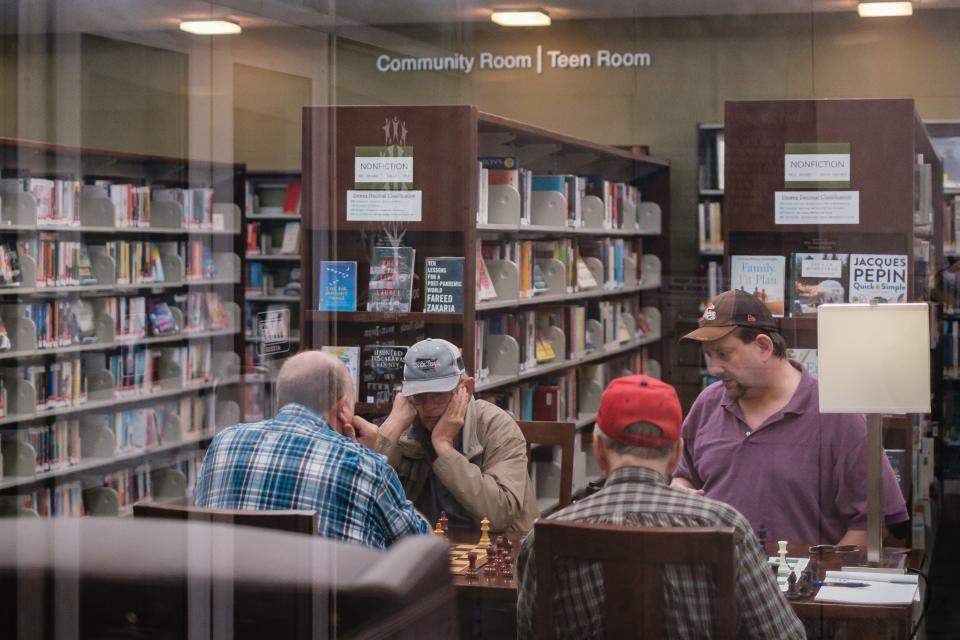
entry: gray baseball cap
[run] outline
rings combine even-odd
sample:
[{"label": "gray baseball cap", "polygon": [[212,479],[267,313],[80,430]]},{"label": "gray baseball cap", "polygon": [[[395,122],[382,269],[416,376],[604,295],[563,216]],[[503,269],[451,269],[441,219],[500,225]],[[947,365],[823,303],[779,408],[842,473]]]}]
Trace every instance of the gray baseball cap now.
[{"label": "gray baseball cap", "polygon": [[423,393],[434,393],[451,391],[456,387],[464,370],[464,364],[458,347],[445,340],[428,338],[415,344],[409,348],[404,358],[404,378],[401,392],[405,397]]}]

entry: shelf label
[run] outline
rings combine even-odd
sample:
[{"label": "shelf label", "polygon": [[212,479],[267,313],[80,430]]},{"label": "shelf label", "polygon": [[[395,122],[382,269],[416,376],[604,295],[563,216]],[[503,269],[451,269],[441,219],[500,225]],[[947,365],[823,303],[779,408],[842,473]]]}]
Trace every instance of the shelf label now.
[{"label": "shelf label", "polygon": [[817,191],[815,192],[775,192],[775,224],[859,224],[859,191]]},{"label": "shelf label", "polygon": [[390,221],[420,222],[422,218],[422,194],[421,190],[401,191],[347,190],[347,221],[369,222]]},{"label": "shelf label", "polygon": [[850,143],[790,143],[785,145],[785,159],[784,163],[785,179],[785,188],[848,188],[850,184]]},{"label": "shelf label", "polygon": [[394,190],[409,189],[413,188],[413,146],[406,146],[392,145],[388,146],[359,146],[355,148],[355,185],[357,189]]}]

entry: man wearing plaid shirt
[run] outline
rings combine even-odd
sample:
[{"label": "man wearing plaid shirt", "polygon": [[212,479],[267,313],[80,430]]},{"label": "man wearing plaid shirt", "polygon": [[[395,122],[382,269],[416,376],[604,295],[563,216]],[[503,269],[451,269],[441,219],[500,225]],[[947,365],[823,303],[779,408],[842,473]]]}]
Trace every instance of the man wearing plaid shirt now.
[{"label": "man wearing plaid shirt", "polygon": [[255,423],[234,425],[217,435],[206,452],[193,496],[196,506],[231,509],[268,510],[296,509],[317,511],[319,535],[383,549],[404,535],[429,533],[430,529],[404,494],[396,474],[384,457],[356,441],[352,425],[355,397],[351,377],[343,363],[328,354],[314,351],[298,354],[287,361],[280,370],[276,386],[277,402],[281,409],[274,418]]},{"label": "man wearing plaid shirt", "polygon": [[[729,505],[669,488],[668,479],[682,457],[682,415],[676,392],[671,386],[653,378],[639,375],[615,379],[605,390],[596,419],[594,448],[598,464],[607,477],[603,490],[552,515],[552,519],[644,527],[728,527],[734,529],[736,585],[737,638],[805,638],[804,629],[783,596],[747,521]],[[554,589],[555,624],[558,638],[606,638],[602,566],[598,563],[578,563],[559,573]],[[675,565],[666,567],[664,588],[666,624],[669,638],[709,638],[711,630],[711,579],[706,566]],[[532,531],[523,542],[518,563],[518,638],[532,638],[537,584]]]}]

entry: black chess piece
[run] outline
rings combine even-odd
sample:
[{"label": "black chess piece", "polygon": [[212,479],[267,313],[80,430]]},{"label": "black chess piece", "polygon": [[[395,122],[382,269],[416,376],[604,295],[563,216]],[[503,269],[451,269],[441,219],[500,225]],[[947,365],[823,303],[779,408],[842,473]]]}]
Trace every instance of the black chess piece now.
[{"label": "black chess piece", "polygon": [[495,577],[497,573],[497,569],[495,563],[495,551],[494,546],[491,544],[486,547],[486,553],[487,561],[483,568],[483,574],[488,577]]},{"label": "black chess piece", "polygon": [[809,569],[805,569],[801,574],[799,585],[799,597],[810,597],[813,593],[813,589],[811,573]]},{"label": "black chess piece", "polygon": [[466,578],[471,579],[476,579],[480,576],[477,567],[477,553],[474,549],[468,553],[468,559],[469,565],[465,573]]},{"label": "black chess piece", "polygon": [[765,547],[767,535],[767,531],[764,524],[761,524],[757,532],[757,539],[761,549],[765,552]]},{"label": "black chess piece", "polygon": [[787,577],[787,582],[788,588],[786,594],[787,599],[795,599],[800,597],[799,589],[797,583],[797,579],[795,574],[792,570]]}]

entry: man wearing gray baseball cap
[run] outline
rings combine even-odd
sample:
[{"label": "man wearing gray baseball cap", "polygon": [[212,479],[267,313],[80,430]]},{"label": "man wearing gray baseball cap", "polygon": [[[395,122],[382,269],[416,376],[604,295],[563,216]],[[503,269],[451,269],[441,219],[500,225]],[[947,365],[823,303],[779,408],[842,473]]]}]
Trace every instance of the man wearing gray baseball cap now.
[{"label": "man wearing gray baseball cap", "polygon": [[478,529],[483,518],[488,518],[492,531],[529,530],[539,514],[527,468],[526,443],[521,431],[510,415],[492,403],[473,398],[475,379],[466,375],[459,348],[443,339],[426,339],[411,346],[404,359],[404,377],[402,389],[396,394],[391,412],[379,429],[361,418],[353,420],[360,440],[386,456],[397,472],[407,496],[427,519],[434,523],[444,511],[450,527]]}]

